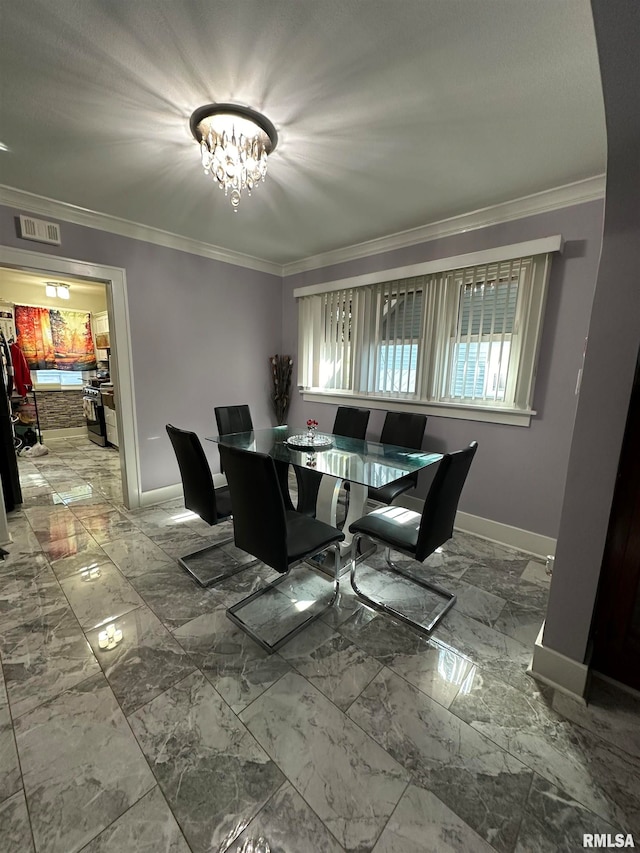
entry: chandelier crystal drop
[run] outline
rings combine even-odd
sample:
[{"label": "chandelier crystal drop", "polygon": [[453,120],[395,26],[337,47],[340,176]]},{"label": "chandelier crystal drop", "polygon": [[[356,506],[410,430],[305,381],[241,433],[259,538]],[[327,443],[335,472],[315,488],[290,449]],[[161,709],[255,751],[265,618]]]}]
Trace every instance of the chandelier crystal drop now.
[{"label": "chandelier crystal drop", "polygon": [[277,133],[272,123],[263,115],[247,107],[231,104],[211,104],[196,109],[190,119],[191,132],[200,146],[201,160],[205,173],[211,176],[230,199],[234,212],[238,209],[242,193],[245,189],[248,196],[267,175],[267,156],[273,152],[277,144]]}]

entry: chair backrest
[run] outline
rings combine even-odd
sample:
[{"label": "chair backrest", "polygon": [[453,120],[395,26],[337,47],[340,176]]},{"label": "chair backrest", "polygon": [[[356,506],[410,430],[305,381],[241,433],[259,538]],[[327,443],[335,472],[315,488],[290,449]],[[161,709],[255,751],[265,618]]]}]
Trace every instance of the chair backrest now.
[{"label": "chair backrest", "polygon": [[234,536],[236,546],[257,558],[276,570],[285,573],[288,567],[287,546],[287,529],[285,508],[273,459],[267,455],[230,447],[220,444],[219,448],[230,492],[233,516]]},{"label": "chair backrest", "polygon": [[219,435],[226,435],[234,433],[252,431],[253,425],[249,407],[246,403],[241,405],[215,407],[214,411]]},{"label": "chair backrest", "polygon": [[387,412],[380,438],[381,443],[406,447],[418,450],[421,449],[427,422],[427,416],[421,414],[404,412]]},{"label": "chair backrest", "polygon": [[332,434],[358,439],[365,440],[370,411],[367,409],[341,406],[337,408]]},{"label": "chair backrest", "polygon": [[[417,450],[421,449],[427,422],[427,416],[418,413],[394,412],[389,411],[386,415],[380,438],[380,443],[405,447]],[[418,472],[407,476],[417,485],[418,479]]]},{"label": "chair backrest", "polygon": [[416,559],[422,561],[452,537],[455,517],[461,493],[478,446],[474,440],[466,449],[443,455],[425,500],[418,536],[416,551]]},{"label": "chair backrest", "polygon": [[217,523],[218,517],[213,479],[209,465],[198,436],[193,432],[186,431],[167,424],[166,429],[175,452],[180,471],[183,487],[185,507],[195,513],[206,522],[212,525]]}]

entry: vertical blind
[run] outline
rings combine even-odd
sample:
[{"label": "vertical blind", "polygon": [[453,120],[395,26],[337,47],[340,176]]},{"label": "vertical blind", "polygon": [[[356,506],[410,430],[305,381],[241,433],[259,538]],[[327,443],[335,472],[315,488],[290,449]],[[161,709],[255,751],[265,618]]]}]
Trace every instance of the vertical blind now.
[{"label": "vertical blind", "polygon": [[[532,382],[537,336],[548,270],[548,254],[418,276],[299,297],[299,384],[305,388],[327,389],[359,395],[473,404],[522,405]],[[524,349],[531,380],[525,393],[518,393],[518,371]],[[534,279],[538,282],[538,295],[532,299]],[[528,323],[532,312],[537,314],[536,324]],[[531,324],[533,329],[526,335],[521,331]]]}]

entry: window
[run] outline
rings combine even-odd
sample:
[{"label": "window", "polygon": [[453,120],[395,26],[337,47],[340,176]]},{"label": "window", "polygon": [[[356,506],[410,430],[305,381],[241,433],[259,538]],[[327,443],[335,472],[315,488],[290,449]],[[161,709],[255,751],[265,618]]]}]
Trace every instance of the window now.
[{"label": "window", "polygon": [[39,370],[31,371],[35,384],[35,388],[60,388],[60,390],[68,390],[82,388],[86,381],[82,371]]},{"label": "window", "polygon": [[550,252],[562,247],[559,236],[527,244],[546,251],[508,258],[508,247],[453,259],[476,261],[447,268],[444,260],[400,271],[420,273],[376,282],[362,278],[339,284],[302,288],[294,293],[299,299],[299,384],[305,391],[385,401],[392,399],[419,406],[531,414],[535,368],[550,261]]}]

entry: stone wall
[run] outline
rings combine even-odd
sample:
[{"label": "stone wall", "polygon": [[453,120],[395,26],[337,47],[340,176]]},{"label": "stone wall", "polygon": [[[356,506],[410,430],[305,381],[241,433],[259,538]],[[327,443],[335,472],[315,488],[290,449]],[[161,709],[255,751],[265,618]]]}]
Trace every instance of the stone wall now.
[{"label": "stone wall", "polygon": [[[37,403],[41,430],[82,427],[86,425],[82,407],[82,391],[37,391]],[[29,395],[29,400],[33,400],[33,395]]]}]

